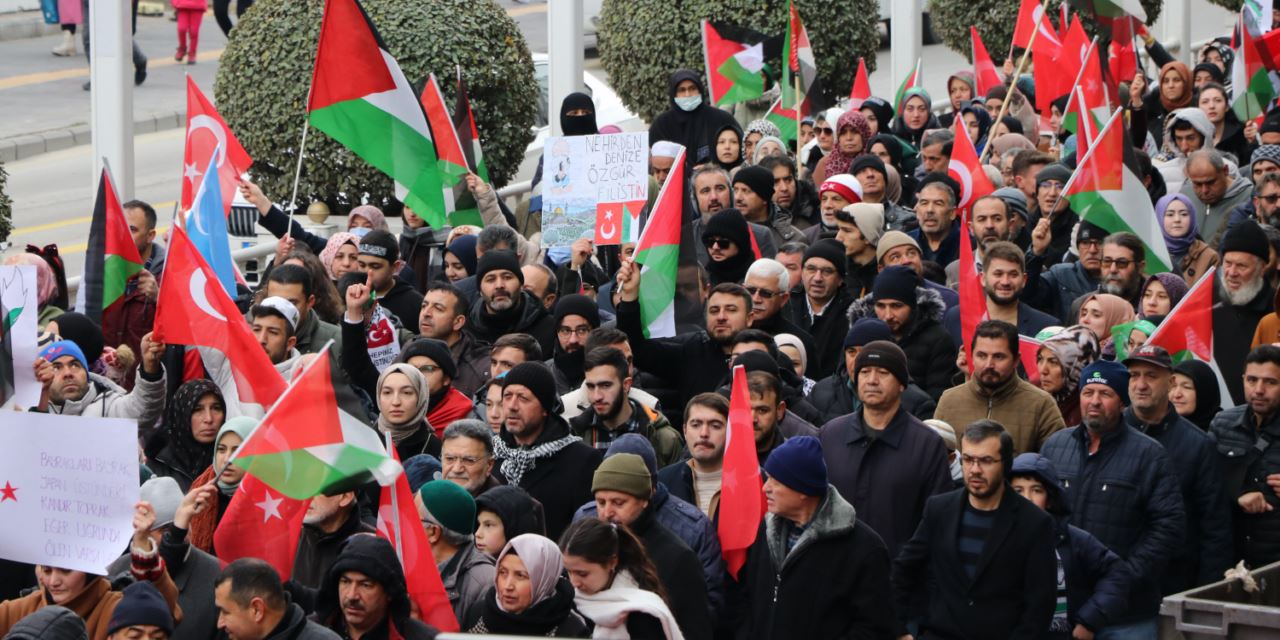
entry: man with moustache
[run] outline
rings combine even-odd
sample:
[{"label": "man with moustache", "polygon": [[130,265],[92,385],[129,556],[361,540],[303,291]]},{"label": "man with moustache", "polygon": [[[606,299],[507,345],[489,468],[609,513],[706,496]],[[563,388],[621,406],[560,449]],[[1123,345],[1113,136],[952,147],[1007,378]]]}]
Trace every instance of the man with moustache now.
[{"label": "man with moustache", "polygon": [[[694,201],[698,207],[699,216],[689,223],[687,230],[692,238],[701,238],[704,229],[711,216],[720,211],[731,208],[734,194],[728,172],[717,166],[704,164],[693,171],[690,181]],[[777,250],[770,228],[748,220],[747,225],[758,244],[762,257],[775,257]],[[700,243],[694,243],[699,263],[705,265],[710,259],[706,247]]]},{"label": "man with moustache", "polygon": [[453,387],[468,396],[474,394],[488,380],[490,353],[490,346],[464,330],[468,322],[467,305],[464,295],[452,284],[435,284],[426,291],[418,320],[418,333],[423,336],[440,340],[446,343],[457,366],[457,375],[453,380]]},{"label": "man with moustache", "polygon": [[516,255],[508,251],[488,251],[478,260],[476,280],[479,284],[480,296],[471,309],[468,322],[465,327],[477,340],[493,343],[505,334],[516,333],[526,333],[536,338],[543,353],[553,353],[555,345],[555,319],[535,297],[522,289],[524,278]]},{"label": "man with moustache", "polygon": [[1104,239],[1102,247],[1101,273],[1102,279],[1098,289],[1102,292],[1118,296],[1126,300],[1136,309],[1141,308],[1141,288],[1144,281],[1145,251],[1143,243],[1136,235],[1126,232],[1117,232],[1109,235]]},{"label": "man with moustache", "polygon": [[362,640],[379,640],[397,638],[405,640],[426,640],[436,635],[436,630],[411,616],[411,605],[404,573],[393,546],[385,539],[370,535],[356,535],[346,541],[341,552],[329,570],[317,596],[315,619],[344,638],[358,638]]},{"label": "man with moustache", "polygon": [[626,357],[620,350],[610,347],[597,347],[586,355],[583,368],[585,376],[583,384],[591,408],[568,421],[571,431],[586,443],[605,452],[616,439],[627,433],[634,433],[646,438],[654,448],[657,465],[664,466],[677,462],[683,454],[683,443],[680,435],[662,414],[629,397],[633,379]]},{"label": "man with moustache", "polygon": [[1228,231],[1223,238],[1220,252],[1222,257],[1215,283],[1215,305],[1213,310],[1214,356],[1231,396],[1233,404],[1239,405],[1245,401],[1243,381],[1246,357],[1252,344],[1253,335],[1261,318],[1273,311],[1273,290],[1266,280],[1264,268],[1269,260],[1270,248],[1264,232],[1255,221],[1246,220]]},{"label": "man with moustache", "polygon": [[1022,299],[1032,306],[1062,320],[1064,324],[1075,324],[1075,317],[1070,317],[1073,301],[1099,288],[1102,274],[1102,243],[1109,234],[1106,230],[1087,221],[1080,221],[1075,238],[1076,248],[1079,259],[1073,262],[1053,262],[1051,266],[1044,270],[1051,236],[1047,230],[1038,229],[1032,236],[1032,246],[1026,257],[1026,272],[1028,277]]},{"label": "man with moustache", "polygon": [[[981,275],[988,319],[1005,321],[1016,326],[1020,335],[1034,336],[1047,327],[1057,324],[1057,319],[1033,308],[1019,299],[1027,279],[1023,252],[1013,243],[1005,241],[996,241],[987,245],[982,261],[982,271]],[[943,324],[953,339],[958,350],[962,345],[960,309],[958,305],[949,309],[943,318]]]}]

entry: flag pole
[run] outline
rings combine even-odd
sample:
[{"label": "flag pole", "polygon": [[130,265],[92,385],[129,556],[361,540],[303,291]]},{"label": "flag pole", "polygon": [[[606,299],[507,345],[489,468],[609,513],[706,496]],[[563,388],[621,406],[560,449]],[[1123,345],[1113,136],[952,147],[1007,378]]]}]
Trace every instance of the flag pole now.
[{"label": "flag pole", "polygon": [[[1016,90],[1017,79],[1021,76],[1024,71],[1032,49],[1034,42],[1040,31],[1040,24],[1037,24],[1029,40],[1013,76],[1010,83],[1010,88]],[[1006,98],[1002,103],[1001,108],[993,122],[992,126],[995,128],[1006,114],[1014,93],[1010,91]],[[989,156],[994,145],[986,144],[979,158],[979,164],[983,164]],[[1026,100],[1026,95],[1022,97]]]},{"label": "flag pole", "polygon": [[[1092,143],[1083,157],[1077,159],[1076,168],[1072,172],[1067,182],[1063,186],[1050,211],[1056,210],[1057,205],[1063,197],[1063,195],[1074,182],[1079,175],[1080,169],[1088,159],[1092,158],[1098,146]],[[1124,107],[1121,107],[1116,110],[1103,127],[1098,133],[1095,139],[1101,139],[1105,133],[1107,133],[1117,120],[1121,121],[1120,126],[1124,127],[1123,120]]]},{"label": "flag pole", "polygon": [[802,111],[802,106],[800,82],[800,73],[798,69],[793,78],[796,98],[796,104],[795,102],[797,131],[795,140],[796,146],[796,152],[798,157],[800,146],[800,142],[803,116]]},{"label": "flag pole", "polygon": [[309,128],[309,117],[305,120],[298,152],[295,174],[290,201],[290,215],[296,212],[296,199],[305,150],[305,145]]},{"label": "flag pole", "polygon": [[[400,513],[398,505],[398,493],[393,482],[390,493],[391,495],[391,504],[394,521],[394,545],[397,556],[403,567],[404,559],[402,537],[402,523],[400,520]],[[384,434],[388,451],[394,451],[394,444],[392,440],[390,432]]]}]

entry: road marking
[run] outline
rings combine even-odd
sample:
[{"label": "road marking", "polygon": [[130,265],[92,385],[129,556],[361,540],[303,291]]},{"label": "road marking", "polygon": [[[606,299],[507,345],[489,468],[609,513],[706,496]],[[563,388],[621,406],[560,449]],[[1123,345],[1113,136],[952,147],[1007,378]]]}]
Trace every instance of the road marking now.
[{"label": "road marking", "polygon": [[[87,251],[87,242],[84,242],[73,245],[59,246],[59,255],[69,255],[81,253]],[[157,236],[163,236],[169,229],[168,225],[156,227]]]},{"label": "road marking", "polygon": [[[73,69],[68,69],[15,76],[0,79],[0,90],[16,88],[71,78],[88,78],[91,72],[87,66]],[[185,64],[168,57],[157,59],[151,59],[148,64],[148,71],[157,68]],[[217,49],[202,52],[198,54],[198,60],[204,62],[217,62],[225,49]]]},{"label": "road marking", "polygon": [[[65,220],[20,228],[13,231],[10,235],[14,237],[33,234],[37,233],[91,222],[93,216],[84,216]],[[170,209],[176,204],[176,200],[152,204],[154,209],[161,210]],[[66,252],[70,249],[60,249],[61,251]],[[84,245],[78,245],[82,248],[79,250],[84,250]]]},{"label": "road marking", "polygon": [[506,13],[512,18],[539,13],[547,13],[547,4],[532,5],[528,5],[517,7],[513,7],[506,10]]}]

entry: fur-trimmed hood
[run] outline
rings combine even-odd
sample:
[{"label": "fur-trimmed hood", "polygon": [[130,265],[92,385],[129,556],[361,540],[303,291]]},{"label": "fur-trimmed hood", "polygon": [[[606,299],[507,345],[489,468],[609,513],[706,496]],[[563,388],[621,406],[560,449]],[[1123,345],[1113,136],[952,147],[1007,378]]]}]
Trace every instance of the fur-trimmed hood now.
[{"label": "fur-trimmed hood", "polygon": [[[941,294],[929,287],[919,286],[916,288],[917,304],[912,316],[911,322],[906,333],[907,337],[913,335],[922,325],[921,319],[931,319],[936,323],[941,324],[946,311],[946,305],[942,298]],[[850,327],[859,319],[866,317],[875,318],[875,312],[871,294],[867,294],[853,301],[847,311]]]}]

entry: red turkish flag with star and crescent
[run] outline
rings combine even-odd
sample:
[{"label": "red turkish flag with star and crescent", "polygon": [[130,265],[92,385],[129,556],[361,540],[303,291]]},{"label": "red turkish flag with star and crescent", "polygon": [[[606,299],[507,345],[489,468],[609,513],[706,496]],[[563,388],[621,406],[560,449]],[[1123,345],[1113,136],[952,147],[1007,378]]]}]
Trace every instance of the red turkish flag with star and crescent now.
[{"label": "red turkish flag with star and crescent", "polygon": [[219,156],[217,168],[223,201],[224,213],[229,213],[232,201],[236,193],[238,178],[252,165],[252,159],[226,124],[209,99],[204,95],[191,77],[187,75],[187,121],[180,209],[184,212],[190,210],[216,146],[221,145],[223,152]]},{"label": "red turkish flag with star and crescent", "polygon": [[290,578],[305,514],[311,499],[305,501],[292,499],[273,489],[254,476],[246,474],[230,502],[214,533],[214,548],[222,567],[240,558],[252,557],[261,559],[271,564],[280,575],[282,581]]}]

